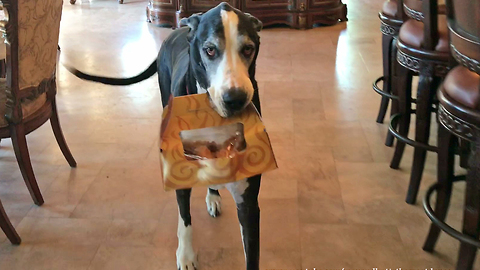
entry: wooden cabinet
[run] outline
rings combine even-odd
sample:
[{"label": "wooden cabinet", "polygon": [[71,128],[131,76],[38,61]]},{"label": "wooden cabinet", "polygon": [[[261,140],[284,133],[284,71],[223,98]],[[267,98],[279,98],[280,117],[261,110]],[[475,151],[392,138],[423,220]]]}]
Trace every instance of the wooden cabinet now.
[{"label": "wooden cabinet", "polygon": [[222,1],[214,0],[188,0],[186,1],[178,1],[181,2],[185,2],[185,10],[188,11],[192,11],[192,13],[203,12],[204,12],[217,5],[221,3],[222,2],[226,2],[230,4],[231,6],[238,7],[237,2],[240,2],[237,0],[226,0]]},{"label": "wooden cabinet", "polygon": [[[311,28],[317,24],[332,25],[340,21],[346,21],[347,9],[346,5],[339,0],[226,0],[229,4],[238,9],[252,14],[263,22],[264,26],[268,26],[276,24],[285,24],[298,29],[302,29]],[[210,0],[150,0],[147,9],[147,20],[152,23],[159,25],[177,27],[181,18],[190,16],[192,13],[204,12],[224,1]]]},{"label": "wooden cabinet", "polygon": [[246,1],[241,1],[242,3],[241,10],[248,12],[271,10],[278,10],[287,11],[289,8],[289,0],[244,0]]}]

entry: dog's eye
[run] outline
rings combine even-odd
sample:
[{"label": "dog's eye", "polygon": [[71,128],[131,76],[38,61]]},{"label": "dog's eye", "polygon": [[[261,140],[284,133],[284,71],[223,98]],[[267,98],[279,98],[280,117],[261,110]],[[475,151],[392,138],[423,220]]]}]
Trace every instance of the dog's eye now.
[{"label": "dog's eye", "polygon": [[254,47],[252,46],[245,46],[244,48],[243,46],[242,53],[243,55],[248,58],[252,55],[254,51]]},{"label": "dog's eye", "polygon": [[212,47],[208,47],[204,49],[206,50],[205,51],[207,55],[211,58],[215,57],[216,53],[216,49]]}]

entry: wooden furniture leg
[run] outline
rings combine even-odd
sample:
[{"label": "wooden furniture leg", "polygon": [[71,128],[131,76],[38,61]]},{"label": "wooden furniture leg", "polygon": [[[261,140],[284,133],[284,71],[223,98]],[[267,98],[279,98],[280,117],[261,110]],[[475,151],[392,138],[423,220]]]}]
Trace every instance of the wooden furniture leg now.
[{"label": "wooden furniture leg", "polygon": [[23,124],[18,125],[12,125],[10,131],[11,129],[11,134],[12,142],[17,161],[23,177],[29,191],[36,205],[43,205],[44,201],[35,177],[30,158],[26,139],[25,135],[26,136]]},{"label": "wooden furniture leg", "polygon": [[7,215],[1,202],[0,200],[0,227],[4,232],[5,234],[12,244],[17,245],[21,244],[21,239],[17,233],[15,229],[11,223]]},{"label": "wooden furniture leg", "polygon": [[[395,84],[395,88],[398,93],[399,98],[398,102],[400,118],[398,124],[398,133],[404,137],[407,137],[409,131],[411,115],[411,96],[412,88],[411,90],[412,80],[411,71],[396,63],[395,65],[396,69]],[[398,169],[401,161],[406,144],[400,140],[397,140],[395,151],[391,162],[390,167],[394,169]]]},{"label": "wooden furniture leg", "polygon": [[[438,160],[437,173],[439,188],[437,189],[437,193],[435,209],[435,214],[441,221],[445,221],[449,206],[452,190],[454,175],[455,152],[454,149],[457,138],[441,124],[439,124],[438,131]],[[438,226],[432,223],[428,235],[427,239],[423,247],[424,251],[432,252],[439,238],[441,230]]]},{"label": "wooden furniture leg", "polygon": [[[470,159],[470,164],[467,176],[466,196],[464,210],[463,233],[475,239],[478,239],[480,234],[480,140],[478,137]],[[476,254],[478,247],[462,242],[460,247],[456,270],[468,270],[473,269]]]},{"label": "wooden furniture leg", "polygon": [[71,167],[76,167],[77,165],[76,161],[72,155],[66,142],[60,125],[55,98],[53,98],[52,103],[52,114],[50,120],[51,125],[57,142],[65,158]]}]

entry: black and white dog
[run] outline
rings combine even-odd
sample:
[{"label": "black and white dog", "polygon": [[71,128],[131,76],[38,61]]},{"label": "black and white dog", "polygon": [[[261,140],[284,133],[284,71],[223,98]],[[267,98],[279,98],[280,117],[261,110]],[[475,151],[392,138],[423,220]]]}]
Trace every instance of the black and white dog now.
[{"label": "black and white dog", "polygon": [[[68,69],[80,78],[112,85],[128,85],[147,79],[158,71],[159,82],[163,106],[166,106],[171,95],[176,96],[199,93],[208,93],[213,107],[223,117],[229,117],[242,110],[252,101],[260,112],[260,105],[257,84],[255,77],[255,65],[260,43],[258,32],[262,27],[262,22],[249,14],[245,14],[224,2],[203,14],[196,14],[182,20],[181,24],[188,26],[175,30],[163,43],[157,59],[147,70],[132,78],[111,78],[89,75],[72,68]],[[237,206],[239,220],[243,239],[247,270],[259,270],[259,225],[260,213],[258,202],[261,174],[253,177],[225,185],[209,187],[206,201],[208,213],[213,217],[217,217],[221,212],[221,198],[217,189],[227,188],[233,196]],[[192,270],[197,268],[196,256],[192,244],[192,227],[190,211],[190,201],[191,189],[176,190],[179,212],[177,262],[178,270]]]}]

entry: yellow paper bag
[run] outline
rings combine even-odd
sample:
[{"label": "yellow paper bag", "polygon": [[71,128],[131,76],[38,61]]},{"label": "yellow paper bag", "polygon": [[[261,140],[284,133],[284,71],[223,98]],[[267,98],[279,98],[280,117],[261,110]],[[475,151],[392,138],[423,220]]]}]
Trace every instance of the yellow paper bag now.
[{"label": "yellow paper bag", "polygon": [[[209,98],[207,94],[197,94],[171,98],[162,115],[162,122],[160,136],[160,157],[164,186],[165,190],[190,188],[194,186],[204,186],[220,184],[237,181],[278,168],[266,130],[254,105],[250,104],[239,114],[230,118],[223,118],[211,107]],[[193,145],[200,145],[205,149],[207,144],[210,149],[204,151],[213,153],[220,157],[199,156],[197,160],[187,153]],[[235,150],[230,148],[236,143],[241,143]],[[228,151],[223,149],[224,145],[230,145]],[[229,142],[233,138],[235,142]]]}]

